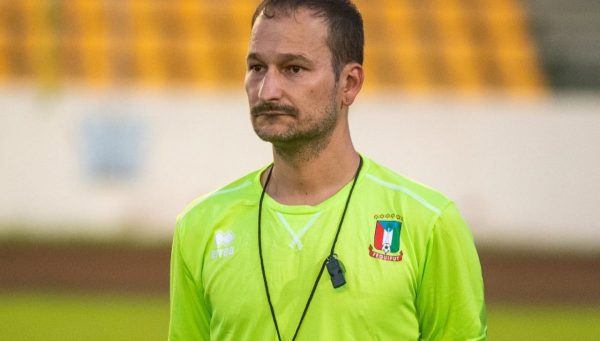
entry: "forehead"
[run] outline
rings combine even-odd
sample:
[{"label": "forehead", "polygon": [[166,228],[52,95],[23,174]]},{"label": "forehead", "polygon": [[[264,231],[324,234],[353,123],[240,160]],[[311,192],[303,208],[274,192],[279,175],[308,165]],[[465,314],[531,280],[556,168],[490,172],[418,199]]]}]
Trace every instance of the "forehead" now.
[{"label": "forehead", "polygon": [[295,11],[291,11],[288,13],[280,12],[276,12],[274,17],[266,17],[263,13],[258,16],[252,29],[249,46],[249,53],[261,55],[270,54],[301,54],[318,57],[322,57],[322,53],[330,53],[327,44],[328,30],[327,25],[322,17],[316,15],[310,10],[301,8]]}]

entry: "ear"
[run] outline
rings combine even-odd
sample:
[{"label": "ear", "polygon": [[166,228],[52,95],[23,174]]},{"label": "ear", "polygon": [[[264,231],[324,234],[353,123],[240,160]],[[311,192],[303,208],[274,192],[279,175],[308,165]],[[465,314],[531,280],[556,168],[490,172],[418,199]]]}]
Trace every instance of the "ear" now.
[{"label": "ear", "polygon": [[364,71],[362,65],[355,63],[346,64],[342,70],[340,77],[340,82],[342,94],[342,105],[347,107],[351,105],[360,91],[362,87],[364,80]]}]

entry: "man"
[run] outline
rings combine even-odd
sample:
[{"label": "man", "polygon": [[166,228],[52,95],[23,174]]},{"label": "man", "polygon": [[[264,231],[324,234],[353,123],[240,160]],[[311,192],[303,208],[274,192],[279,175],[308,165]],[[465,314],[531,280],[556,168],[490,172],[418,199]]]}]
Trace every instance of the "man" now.
[{"label": "man", "polygon": [[263,0],[253,17],[247,64],[246,87],[254,130],[260,138],[273,144],[273,164],[256,171],[193,203],[178,218],[172,249],[170,340],[482,340],[487,338],[481,269],[471,235],[452,202],[440,194],[384,168],[355,151],[349,132],[348,111],[363,83],[363,33],[361,16],[349,0]]}]

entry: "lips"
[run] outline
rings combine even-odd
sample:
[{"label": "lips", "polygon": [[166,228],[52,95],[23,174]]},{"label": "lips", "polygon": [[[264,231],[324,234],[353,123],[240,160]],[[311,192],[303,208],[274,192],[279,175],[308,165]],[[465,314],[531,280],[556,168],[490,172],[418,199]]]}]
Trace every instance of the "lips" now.
[{"label": "lips", "polygon": [[256,114],[255,116],[293,116],[291,113],[279,111],[264,111]]}]

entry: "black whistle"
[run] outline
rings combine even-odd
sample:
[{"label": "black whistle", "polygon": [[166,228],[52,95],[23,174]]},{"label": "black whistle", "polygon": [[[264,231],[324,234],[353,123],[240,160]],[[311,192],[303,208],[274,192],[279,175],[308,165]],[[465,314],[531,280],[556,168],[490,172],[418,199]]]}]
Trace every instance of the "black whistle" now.
[{"label": "black whistle", "polygon": [[327,259],[326,265],[330,276],[333,287],[336,288],[343,286],[346,282],[343,272],[344,272],[344,268],[340,261],[331,254]]}]

